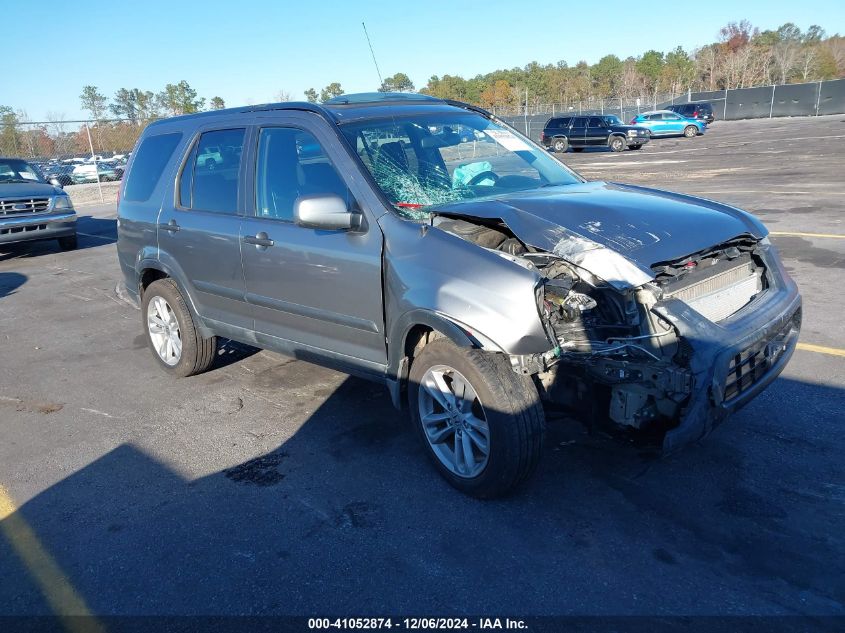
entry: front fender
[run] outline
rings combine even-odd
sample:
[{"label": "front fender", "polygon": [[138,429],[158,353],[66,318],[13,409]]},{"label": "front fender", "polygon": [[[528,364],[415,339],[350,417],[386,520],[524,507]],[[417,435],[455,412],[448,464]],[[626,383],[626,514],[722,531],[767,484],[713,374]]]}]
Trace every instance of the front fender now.
[{"label": "front fender", "polygon": [[[414,324],[429,325],[457,341],[469,340],[471,344],[511,354],[530,354],[548,351],[552,345],[540,319],[535,291],[542,278],[537,270],[520,265],[515,258],[506,257],[437,228],[405,220],[391,214],[382,217],[379,221],[385,236],[384,259],[384,288],[386,329],[391,357],[395,349],[404,354],[404,338]],[[414,323],[414,318],[429,319]]]}]

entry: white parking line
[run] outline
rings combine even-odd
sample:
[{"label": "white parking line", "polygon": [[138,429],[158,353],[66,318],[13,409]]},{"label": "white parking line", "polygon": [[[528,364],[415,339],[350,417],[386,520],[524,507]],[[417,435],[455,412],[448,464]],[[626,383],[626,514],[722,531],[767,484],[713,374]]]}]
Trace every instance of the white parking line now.
[{"label": "white parking line", "polygon": [[637,167],[642,165],[675,164],[689,162],[686,160],[680,160],[668,159],[666,160],[640,161],[625,163],[613,163],[605,162],[583,163],[573,164],[573,166],[582,167],[592,166],[595,167],[609,167],[613,168],[624,167]]},{"label": "white parking line", "polygon": [[99,235],[85,233],[81,232],[77,232],[77,234],[83,236],[92,238],[99,239],[111,242],[116,242],[117,240],[113,238],[108,237]]}]

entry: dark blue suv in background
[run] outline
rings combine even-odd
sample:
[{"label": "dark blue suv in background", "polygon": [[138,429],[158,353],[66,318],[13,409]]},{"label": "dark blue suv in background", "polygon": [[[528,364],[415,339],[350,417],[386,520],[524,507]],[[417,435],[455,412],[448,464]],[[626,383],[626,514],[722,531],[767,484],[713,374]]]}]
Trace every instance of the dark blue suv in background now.
[{"label": "dark blue suv in background", "polygon": [[648,130],[642,127],[626,125],[616,115],[598,115],[580,116],[552,117],[546,124],[540,138],[541,143],[547,148],[559,153],[566,152],[569,147],[578,152],[590,147],[609,148],[616,153],[627,149],[638,150],[651,139]]}]

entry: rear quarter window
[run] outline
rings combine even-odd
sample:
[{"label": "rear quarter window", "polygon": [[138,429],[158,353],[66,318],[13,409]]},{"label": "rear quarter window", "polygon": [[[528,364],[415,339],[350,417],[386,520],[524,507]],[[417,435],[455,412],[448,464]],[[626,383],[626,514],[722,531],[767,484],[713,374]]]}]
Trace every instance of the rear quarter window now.
[{"label": "rear quarter window", "polygon": [[143,202],[149,199],[173,153],[182,138],[182,133],[172,133],[146,137],[141,143],[136,153],[126,184],[123,194],[123,199],[127,201]]}]

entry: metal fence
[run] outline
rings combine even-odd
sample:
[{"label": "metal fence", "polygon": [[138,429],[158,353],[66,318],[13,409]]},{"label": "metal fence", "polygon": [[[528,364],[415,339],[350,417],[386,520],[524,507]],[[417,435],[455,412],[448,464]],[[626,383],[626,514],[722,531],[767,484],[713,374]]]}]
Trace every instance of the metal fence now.
[{"label": "metal fence", "polygon": [[662,95],[658,98],[610,99],[575,102],[564,104],[540,104],[523,108],[519,114],[499,115],[505,121],[532,139],[538,139],[546,123],[551,116],[582,114],[616,114],[626,123],[639,113],[654,109],[663,109],[672,104],[679,104],[694,101],[708,101],[712,104],[717,120],[729,120],[797,116],[813,116],[845,113],[845,79],[807,83],[778,85],[717,91],[685,93],[680,95]]},{"label": "metal fence", "polygon": [[100,156],[105,159],[117,154],[125,154],[131,151],[147,122],[115,119],[98,121],[56,121],[24,122],[10,119],[0,123],[0,155],[18,157],[35,160],[68,160],[74,158],[89,158],[93,155]]}]

